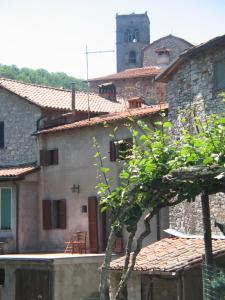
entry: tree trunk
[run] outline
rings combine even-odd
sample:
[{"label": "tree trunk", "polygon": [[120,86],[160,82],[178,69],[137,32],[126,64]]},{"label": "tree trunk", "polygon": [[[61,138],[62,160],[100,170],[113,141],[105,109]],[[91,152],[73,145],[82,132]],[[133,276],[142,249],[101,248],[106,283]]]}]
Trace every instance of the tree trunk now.
[{"label": "tree trunk", "polygon": [[203,191],[201,195],[202,212],[203,220],[204,241],[205,251],[205,261],[206,265],[212,265],[213,263],[212,246],[211,231],[210,212],[209,201],[209,197],[207,191]]},{"label": "tree trunk", "polygon": [[108,283],[108,275],[109,271],[108,271],[110,264],[113,250],[116,238],[116,236],[114,228],[111,228],[110,234],[108,239],[107,248],[106,248],[104,260],[101,269],[100,281],[99,290],[100,296],[100,300],[108,300],[108,294],[109,290]]}]

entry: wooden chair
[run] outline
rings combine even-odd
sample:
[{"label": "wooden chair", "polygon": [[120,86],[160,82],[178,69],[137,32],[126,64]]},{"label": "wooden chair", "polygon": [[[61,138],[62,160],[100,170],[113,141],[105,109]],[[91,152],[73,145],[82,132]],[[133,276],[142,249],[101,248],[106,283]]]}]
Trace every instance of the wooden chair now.
[{"label": "wooden chair", "polygon": [[86,253],[87,251],[87,232],[83,232],[79,231],[74,234],[73,235],[70,241],[64,243],[66,244],[66,245],[64,253]]}]

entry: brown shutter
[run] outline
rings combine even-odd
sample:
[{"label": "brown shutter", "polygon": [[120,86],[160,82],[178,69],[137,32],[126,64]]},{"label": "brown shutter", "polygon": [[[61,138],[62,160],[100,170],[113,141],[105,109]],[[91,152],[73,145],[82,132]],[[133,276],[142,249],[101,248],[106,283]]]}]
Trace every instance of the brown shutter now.
[{"label": "brown shutter", "polygon": [[40,165],[42,166],[46,166],[50,163],[47,162],[49,162],[48,157],[48,150],[44,149],[43,149],[41,150],[40,151]]},{"label": "brown shutter", "polygon": [[122,237],[117,237],[115,241],[114,252],[118,254],[120,254],[122,251]]},{"label": "brown shutter", "polygon": [[89,230],[89,239],[90,253],[98,253],[99,249],[98,238],[98,234],[97,215],[97,197],[88,197],[88,212]]},{"label": "brown shutter", "polygon": [[54,149],[52,154],[53,156],[53,163],[54,165],[58,165],[58,149]]},{"label": "brown shutter", "polygon": [[116,146],[114,141],[110,141],[110,146],[109,144],[110,148],[110,161],[116,161]]},{"label": "brown shutter", "polygon": [[58,200],[59,206],[58,204],[59,212],[59,228],[64,229],[66,229],[67,218],[66,217],[67,213],[66,215],[66,200],[64,199],[60,200]]},{"label": "brown shutter", "polygon": [[51,200],[44,200],[42,201],[43,217],[43,229],[48,230],[52,228],[52,224],[51,209]]}]

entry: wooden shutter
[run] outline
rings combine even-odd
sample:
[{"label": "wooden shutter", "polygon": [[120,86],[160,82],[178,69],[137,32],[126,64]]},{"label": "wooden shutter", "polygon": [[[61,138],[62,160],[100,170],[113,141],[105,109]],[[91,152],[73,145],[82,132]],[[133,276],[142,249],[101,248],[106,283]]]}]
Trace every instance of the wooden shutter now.
[{"label": "wooden shutter", "polygon": [[2,188],[1,191],[1,229],[10,229],[11,227],[11,189],[9,188]]},{"label": "wooden shutter", "polygon": [[109,151],[110,149],[109,153],[110,151],[110,161],[116,161],[116,146],[114,141],[110,141],[109,149],[110,147]]},{"label": "wooden shutter", "polygon": [[47,230],[52,229],[52,205],[51,200],[43,200],[42,203],[43,219],[43,229]]},{"label": "wooden shutter", "polygon": [[58,149],[54,149],[53,151],[52,149],[52,159],[53,165],[58,165]]},{"label": "wooden shutter", "polygon": [[4,148],[4,122],[0,122],[0,148]]},{"label": "wooden shutter", "polygon": [[221,60],[221,61],[216,62],[214,68],[214,73],[215,71],[214,77],[215,75],[215,81],[216,87],[217,89],[221,89],[225,87],[225,60]]},{"label": "wooden shutter", "polygon": [[47,166],[49,163],[48,150],[44,149],[40,150],[40,165],[43,166]]},{"label": "wooden shutter", "polygon": [[66,229],[67,221],[66,204],[66,200],[64,199],[60,200],[58,200],[59,218],[59,228],[62,229]]},{"label": "wooden shutter", "polygon": [[115,253],[118,254],[122,253],[122,237],[117,237],[115,241],[114,250]]},{"label": "wooden shutter", "polygon": [[97,214],[97,197],[93,196],[95,197],[89,197],[88,200],[88,213],[89,231],[89,239],[90,253],[98,253],[99,249],[98,237],[98,233]]}]

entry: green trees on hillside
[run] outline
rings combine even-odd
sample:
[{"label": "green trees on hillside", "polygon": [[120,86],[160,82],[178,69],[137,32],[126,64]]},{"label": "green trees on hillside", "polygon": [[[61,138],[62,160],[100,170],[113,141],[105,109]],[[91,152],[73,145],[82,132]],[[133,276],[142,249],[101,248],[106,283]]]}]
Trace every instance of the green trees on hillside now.
[{"label": "green trees on hillside", "polygon": [[83,91],[87,90],[87,84],[80,79],[78,79],[72,76],[68,76],[68,75],[62,72],[51,72],[51,73],[44,69],[38,69],[36,70],[28,68],[23,68],[19,69],[16,65],[6,66],[8,65],[1,65],[0,63],[0,77],[2,77],[25,82],[30,83],[49,86],[70,89],[71,87],[71,82],[75,82],[76,84],[76,89],[79,90],[83,90]]}]

